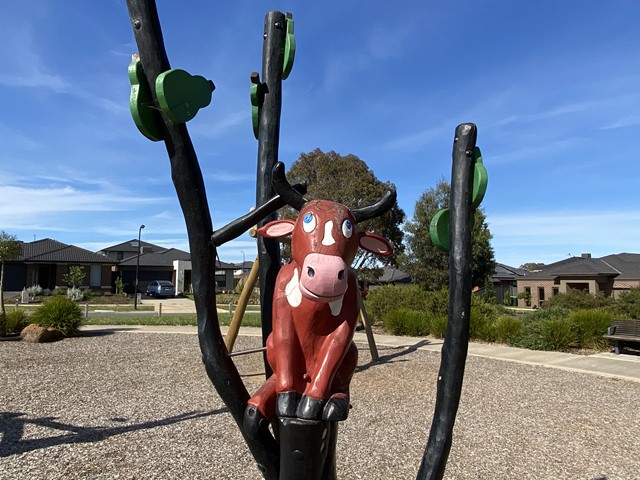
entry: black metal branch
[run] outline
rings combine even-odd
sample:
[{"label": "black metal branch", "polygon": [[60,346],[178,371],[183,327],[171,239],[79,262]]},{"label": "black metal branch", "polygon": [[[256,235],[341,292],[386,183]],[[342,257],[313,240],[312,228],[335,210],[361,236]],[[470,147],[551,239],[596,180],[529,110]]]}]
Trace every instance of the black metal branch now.
[{"label": "black metal branch", "polygon": [[450,235],[451,243],[449,255],[449,311],[447,329],[441,355],[441,364],[438,379],[435,409],[429,437],[417,478],[419,480],[434,480],[443,478],[448,457],[452,442],[453,429],[460,399],[468,349],[472,283],[471,278],[471,258],[472,224],[471,194],[473,186],[473,170],[474,166],[473,151],[476,143],[477,131],[475,124],[461,124],[456,129],[453,150],[453,157],[450,207],[451,211]]},{"label": "black metal branch", "polygon": [[[212,236],[212,241],[215,246],[218,247],[229,241],[233,240],[265,218],[288,204],[280,195],[276,195],[264,204],[245,215],[235,220],[215,231]],[[300,194],[305,194],[307,190],[306,182],[305,184],[296,184],[292,187]]]},{"label": "black metal branch", "polygon": [[303,208],[307,201],[299,191],[295,187],[291,185],[286,178],[284,170],[284,164],[281,162],[277,162],[273,169],[273,187],[278,194],[286,203],[286,204],[299,211]]},{"label": "black metal branch", "polygon": [[[279,138],[282,97],[282,79],[286,33],[286,17],[281,11],[270,11],[265,15],[264,26],[264,37],[262,57],[262,104],[260,108],[258,136],[258,154],[256,200],[256,205],[262,205],[275,195],[272,185],[272,170],[278,158]],[[281,261],[280,246],[278,240],[258,237],[259,281],[263,346],[272,330],[272,312],[274,288]],[[267,376],[271,376],[272,370],[264,356],[264,363]],[[259,222],[257,226],[261,226],[276,218],[272,215]]]},{"label": "black metal branch", "polygon": [[[203,360],[208,376],[241,430],[252,453],[267,479],[277,479],[279,470],[279,454],[275,440],[267,431],[253,441],[244,434],[242,424],[244,409],[249,395],[233,362],[228,355],[219,327],[216,307],[215,284],[215,248],[211,240],[213,229],[202,175],[195,151],[185,125],[175,125],[162,114],[163,121],[162,132],[170,161],[172,178],[185,219],[189,239],[192,267],[192,279],[198,322],[198,333]],[[171,68],[164,45],[160,24],[154,0],[127,0],[128,10],[140,56],[150,89],[154,94],[154,102],[157,108],[154,85],[157,75]]]}]

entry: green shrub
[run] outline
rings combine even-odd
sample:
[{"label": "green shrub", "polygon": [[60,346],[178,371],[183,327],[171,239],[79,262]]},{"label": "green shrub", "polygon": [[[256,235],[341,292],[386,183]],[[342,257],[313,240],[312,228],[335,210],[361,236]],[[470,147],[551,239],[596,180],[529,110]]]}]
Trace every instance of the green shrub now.
[{"label": "green shrub", "polygon": [[424,297],[425,309],[433,315],[448,316],[449,298],[449,294],[448,289],[442,289],[440,290],[424,292],[425,296]]},{"label": "green shrub", "polygon": [[[216,295],[216,303],[220,305],[229,305],[227,304],[237,305],[240,295],[236,294],[220,293]],[[259,294],[254,290],[251,294],[249,298],[248,304],[255,305],[259,304],[260,300]]]},{"label": "green shrub", "polygon": [[27,312],[23,309],[18,309],[10,312],[6,314],[6,333],[18,333],[28,325],[29,321],[29,316]]},{"label": "green shrub", "polygon": [[540,342],[543,350],[562,351],[566,351],[570,347],[576,343],[576,334],[569,319],[557,318],[552,318],[541,322],[539,326]]},{"label": "green shrub", "polygon": [[521,317],[524,328],[522,334],[518,337],[511,339],[511,344],[518,347],[536,350],[553,350],[553,348],[549,348],[549,342],[546,341],[544,332],[545,328],[543,325],[546,322],[564,322],[568,325],[571,325],[568,319],[570,311],[564,308],[558,307],[550,307],[532,312]]},{"label": "green shrub", "polygon": [[510,315],[500,315],[497,319],[494,325],[494,330],[495,340],[501,343],[512,343],[524,334],[524,324],[521,318]]},{"label": "green shrub", "polygon": [[79,306],[74,302],[66,297],[56,296],[47,301],[37,308],[31,318],[33,322],[45,327],[49,327],[59,330],[66,336],[73,336],[77,333],[82,322],[82,312]]},{"label": "green shrub", "polygon": [[472,295],[471,300],[471,304],[472,310],[476,310],[480,313],[494,320],[496,319],[500,312],[506,311],[503,306],[500,306],[494,303],[486,302],[483,298],[476,295]]},{"label": "green shrub", "polygon": [[430,322],[430,315],[424,312],[409,309],[402,307],[387,312],[383,318],[383,323],[385,330],[394,335],[425,336],[429,334]]},{"label": "green shrub", "polygon": [[445,315],[433,315],[431,318],[430,327],[430,331],[431,335],[437,338],[444,338],[447,329],[448,317]]},{"label": "green shrub", "polygon": [[371,289],[365,299],[365,306],[370,317],[375,321],[383,321],[384,317],[391,311],[401,307],[412,310],[428,312],[432,311],[428,306],[429,293],[416,285],[402,286],[396,286],[388,285],[382,287]]},{"label": "green shrub", "polygon": [[522,317],[525,323],[532,323],[539,322],[545,320],[561,318],[564,319],[568,319],[571,312],[570,310],[564,307],[558,306],[552,306],[547,308],[535,310],[527,314]]},{"label": "green shrub", "polygon": [[469,335],[470,339],[480,340],[489,342],[495,340],[494,325],[494,317],[487,315],[480,309],[472,308],[470,316],[470,324]]},{"label": "green shrub", "polygon": [[575,310],[599,308],[607,307],[613,305],[614,301],[612,297],[604,297],[603,293],[599,292],[595,295],[593,295],[586,291],[573,289],[569,289],[566,293],[560,293],[546,300],[543,305],[542,309],[557,307],[564,308],[570,310]]},{"label": "green shrub", "polygon": [[579,310],[572,313],[569,318],[572,324],[577,337],[578,346],[584,348],[595,348],[597,349],[607,347],[608,343],[602,336],[607,333],[607,330],[611,323],[614,314],[607,311],[601,310],[590,309],[588,310]]},{"label": "green shrub", "polygon": [[640,288],[631,288],[629,291],[622,293],[615,303],[613,308],[616,314],[625,318],[637,319],[640,318]]}]

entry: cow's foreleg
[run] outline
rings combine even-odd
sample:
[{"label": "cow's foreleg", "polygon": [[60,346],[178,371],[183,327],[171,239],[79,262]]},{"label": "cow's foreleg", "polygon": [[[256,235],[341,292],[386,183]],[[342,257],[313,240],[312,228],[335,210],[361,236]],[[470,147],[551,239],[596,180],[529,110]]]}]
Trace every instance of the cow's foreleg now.
[{"label": "cow's foreleg", "polygon": [[[314,370],[297,409],[297,416],[301,418],[314,419],[322,418],[328,400],[332,397],[333,393],[345,393],[345,392],[334,392],[333,382],[345,359],[349,360],[345,364],[345,372],[340,373],[342,388],[346,391],[346,399],[343,394],[343,402],[348,406],[348,385],[357,361],[357,350],[351,353],[347,359],[347,353],[351,351],[353,331],[349,322],[344,321],[336,330],[326,337],[316,357],[318,364]],[[347,367],[352,370],[350,376],[346,371]]]},{"label": "cow's foreleg", "polygon": [[323,420],[336,421],[342,421],[347,419],[350,407],[350,401],[349,386],[357,365],[358,353],[357,348],[352,341],[349,349],[338,370],[333,380],[331,388],[332,393],[323,410]]},{"label": "cow's foreleg", "polygon": [[275,392],[275,376],[270,376],[248,401],[245,410],[243,422],[244,430],[248,437],[254,439],[258,436],[258,431],[262,428],[267,428],[268,424],[275,414],[276,393]]}]

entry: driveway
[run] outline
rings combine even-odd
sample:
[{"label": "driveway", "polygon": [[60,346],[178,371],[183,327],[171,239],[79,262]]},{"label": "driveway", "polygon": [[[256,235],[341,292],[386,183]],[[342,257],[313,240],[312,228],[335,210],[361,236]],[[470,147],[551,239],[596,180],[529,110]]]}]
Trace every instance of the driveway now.
[{"label": "driveway", "polygon": [[182,297],[168,298],[158,298],[148,297],[143,295],[141,305],[149,306],[150,305],[154,306],[156,313],[162,304],[162,314],[181,313],[196,313],[195,304],[191,299]]}]

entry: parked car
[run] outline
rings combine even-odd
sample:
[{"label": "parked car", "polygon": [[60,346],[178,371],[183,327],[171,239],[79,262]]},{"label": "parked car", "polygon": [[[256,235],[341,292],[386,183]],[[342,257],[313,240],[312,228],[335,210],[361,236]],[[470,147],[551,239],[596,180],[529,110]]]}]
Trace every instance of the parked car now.
[{"label": "parked car", "polygon": [[175,288],[173,284],[169,281],[158,280],[150,283],[146,290],[146,294],[150,296],[159,297],[171,297],[175,296]]}]

